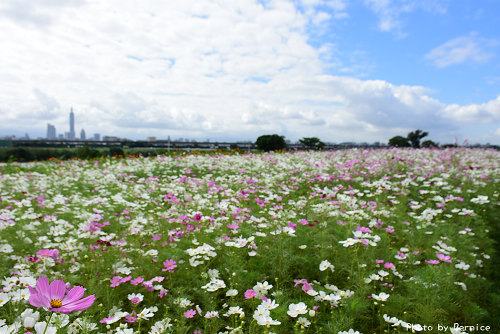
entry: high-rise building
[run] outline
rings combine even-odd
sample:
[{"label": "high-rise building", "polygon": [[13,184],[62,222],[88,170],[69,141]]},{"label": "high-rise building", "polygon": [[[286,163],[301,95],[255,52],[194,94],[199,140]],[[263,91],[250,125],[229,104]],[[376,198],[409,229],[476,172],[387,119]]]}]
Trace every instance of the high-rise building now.
[{"label": "high-rise building", "polygon": [[82,129],[80,134],[80,138],[81,140],[85,140],[86,138],[86,134],[84,129]]},{"label": "high-rise building", "polygon": [[56,139],[56,130],[55,126],[51,124],[47,124],[47,139]]},{"label": "high-rise building", "polygon": [[75,131],[75,120],[73,110],[71,107],[69,122],[70,129],[68,139],[73,140],[76,138]]},{"label": "high-rise building", "polygon": [[100,141],[100,134],[99,133],[95,133],[94,136],[94,140],[99,141]]}]

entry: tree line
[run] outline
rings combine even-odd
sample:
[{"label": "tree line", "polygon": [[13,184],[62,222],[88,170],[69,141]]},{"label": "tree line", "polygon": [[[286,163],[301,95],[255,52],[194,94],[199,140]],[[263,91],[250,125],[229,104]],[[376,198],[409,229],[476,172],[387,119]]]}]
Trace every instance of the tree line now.
[{"label": "tree line", "polygon": [[[414,148],[427,147],[437,147],[437,144],[430,140],[426,140],[421,143],[421,140],[428,135],[428,133],[419,129],[414,131],[410,131],[406,137],[400,136],[396,136],[390,139],[388,145],[394,147],[410,147]],[[257,138],[256,143],[257,148],[262,151],[277,151],[286,149],[287,145],[286,144],[285,137],[277,134],[270,135],[263,135]],[[322,150],[326,144],[316,137],[304,137],[298,141],[307,149],[312,150]]]}]

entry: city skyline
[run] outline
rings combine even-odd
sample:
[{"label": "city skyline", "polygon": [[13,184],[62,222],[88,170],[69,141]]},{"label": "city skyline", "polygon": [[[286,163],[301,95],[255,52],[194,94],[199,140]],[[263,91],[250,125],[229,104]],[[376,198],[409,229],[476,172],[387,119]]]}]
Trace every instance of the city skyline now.
[{"label": "city skyline", "polygon": [[232,141],[255,140],[259,135],[276,133],[294,141],[304,137],[316,136],[324,141],[386,142],[395,135],[405,135],[416,128],[429,132],[429,139],[441,143],[463,142],[500,144],[500,31],[496,15],[500,10],[499,1],[375,0],[245,0],[222,2],[191,0],[176,2],[147,1],[136,4],[115,0],[58,2],[48,1],[23,2],[7,0],[0,10],[2,44],[0,82],[0,136],[29,134],[33,137],[44,137],[47,123],[66,131],[68,126],[67,111],[74,106],[76,121],[75,138],[81,128],[136,140],[149,137],[165,138],[169,136]]}]

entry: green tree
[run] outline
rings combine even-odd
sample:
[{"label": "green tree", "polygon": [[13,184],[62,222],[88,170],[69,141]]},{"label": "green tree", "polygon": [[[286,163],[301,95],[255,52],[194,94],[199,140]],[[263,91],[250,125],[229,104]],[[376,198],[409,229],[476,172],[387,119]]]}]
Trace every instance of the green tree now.
[{"label": "green tree", "polygon": [[315,137],[305,137],[301,139],[298,141],[307,147],[305,148],[317,150],[324,148],[325,145],[319,138]]},{"label": "green tree", "polygon": [[395,136],[390,139],[388,145],[394,147],[410,147],[410,144],[407,138],[400,136]]},{"label": "green tree", "polygon": [[420,146],[420,140],[428,135],[428,133],[418,129],[409,133],[408,132],[407,138],[413,148],[419,148]]},{"label": "green tree", "polygon": [[438,147],[438,145],[434,142],[431,140],[426,140],[422,142],[421,147],[425,147],[427,148],[434,147]]},{"label": "green tree", "polygon": [[274,135],[263,135],[257,138],[256,142],[256,146],[257,146],[259,150],[265,151],[280,150],[284,149],[286,146],[284,136],[280,136],[276,134],[272,134]]}]

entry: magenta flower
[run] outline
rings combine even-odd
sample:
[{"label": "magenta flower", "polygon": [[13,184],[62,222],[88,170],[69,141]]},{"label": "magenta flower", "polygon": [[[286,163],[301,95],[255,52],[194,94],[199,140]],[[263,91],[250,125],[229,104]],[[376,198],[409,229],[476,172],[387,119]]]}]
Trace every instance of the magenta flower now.
[{"label": "magenta flower", "polygon": [[83,297],[85,290],[83,287],[79,286],[74,287],[66,293],[66,284],[60,280],[54,280],[49,286],[49,281],[47,277],[42,276],[38,278],[36,285],[36,289],[29,286],[30,294],[29,302],[32,306],[37,307],[49,308],[50,312],[55,312],[67,314],[73,311],[81,311],[90,307],[95,300],[95,296],[91,295],[81,299]]},{"label": "magenta flower", "polygon": [[133,285],[137,285],[143,282],[144,280],[144,278],[140,277],[137,278],[132,280],[129,282]]},{"label": "magenta flower", "polygon": [[256,297],[256,292],[252,289],[248,289],[244,294],[245,298],[247,299],[251,299]]},{"label": "magenta flower", "polygon": [[161,270],[164,271],[173,272],[176,267],[177,267],[176,262],[175,260],[171,259],[164,261],[163,264],[165,268]]},{"label": "magenta flower", "polygon": [[59,256],[59,251],[56,249],[44,249],[40,250],[35,254],[41,257],[52,257],[56,261]]},{"label": "magenta flower", "polygon": [[439,253],[436,254],[436,255],[438,259],[444,262],[446,262],[451,263],[452,261],[450,256]]},{"label": "magenta flower", "polygon": [[188,310],[184,313],[184,315],[187,319],[188,318],[193,318],[196,313],[196,310],[192,309]]},{"label": "magenta flower", "polygon": [[388,262],[384,264],[384,268],[389,269],[393,268],[395,267],[393,263]]}]

